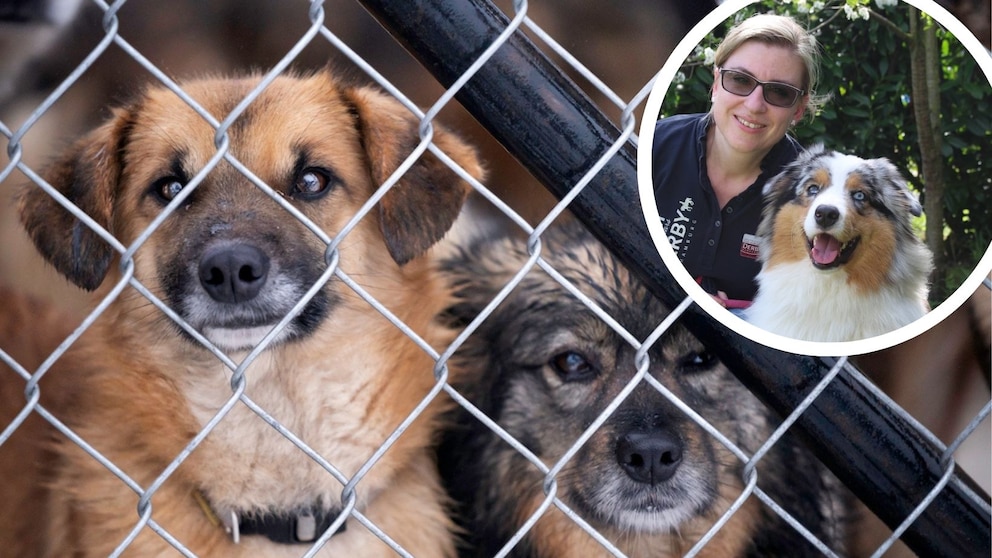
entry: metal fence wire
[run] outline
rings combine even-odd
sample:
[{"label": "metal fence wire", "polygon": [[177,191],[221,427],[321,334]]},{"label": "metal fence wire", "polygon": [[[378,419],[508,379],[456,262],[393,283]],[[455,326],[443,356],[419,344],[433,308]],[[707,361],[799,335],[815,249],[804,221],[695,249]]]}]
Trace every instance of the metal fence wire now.
[{"label": "metal fence wire", "polygon": [[[517,0],[503,10],[485,0],[361,0],[362,5],[446,87],[434,103],[424,111],[329,28],[335,12],[322,1],[282,3],[285,17],[306,17],[311,24],[297,42],[230,114],[209,115],[196,108],[217,131],[217,154],[198,176],[204,176],[227,157],[227,130],[275,77],[291,68],[302,50],[316,43],[340,52],[420,119],[421,144],[410,159],[427,149],[451,166],[527,237],[534,256],[530,265],[556,275],[540,252],[542,234],[568,210],[619,257],[674,313],[646,339],[636,339],[635,348],[644,352],[677,321],[716,352],[734,374],[785,420],[756,454],[740,456],[748,472],[787,430],[800,433],[827,467],[894,531],[873,553],[883,555],[899,538],[920,556],[987,556],[990,552],[990,499],[955,466],[953,452],[989,417],[990,400],[951,444],[946,445],[878,389],[844,357],[829,359],[787,354],[749,342],[723,327],[692,305],[664,267],[640,217],[634,163],[635,121],[653,83],[647,81],[635,96],[624,100],[530,17],[530,3]],[[0,425],[2,445],[31,415],[39,415],[103,464],[141,497],[130,538],[120,541],[116,554],[124,553],[141,530],[153,529],[186,556],[192,552],[154,521],[152,496],[236,405],[245,405],[341,481],[345,511],[329,532],[349,518],[374,532],[400,555],[410,555],[355,506],[353,489],[434,398],[450,396],[465,404],[465,400],[446,380],[447,361],[472,331],[467,328],[445,351],[436,352],[335,265],[338,238],[326,238],[331,272],[435,358],[437,378],[434,390],[350,479],[244,394],[244,369],[263,347],[239,364],[214,351],[233,372],[231,399],[152,485],[139,485],[41,406],[38,383],[51,366],[125,289],[136,289],[170,319],[181,319],[129,274],[110,292],[61,346],[36,370],[27,370],[0,347],[0,359],[24,380],[26,400],[15,420]],[[432,125],[440,112],[456,102],[461,104],[560,201],[533,226],[488,187],[469,176],[431,141]],[[103,12],[103,38],[82,61],[16,129],[0,121],[10,160],[0,171],[0,183],[8,184],[16,169],[50,192],[37,170],[24,161],[22,140],[102,55],[118,48],[193,107],[198,106],[172,78],[118,33],[123,2],[94,1]],[[121,256],[123,269],[134,269],[129,259],[152,232],[151,228],[130,247],[100,232]],[[561,463],[546,469],[547,507],[570,508],[553,493]],[[692,547],[689,556],[701,552],[731,516],[733,507]],[[837,555],[787,514],[786,520],[828,556]],[[622,555],[615,545],[571,513],[610,554]],[[68,203],[69,210],[89,227],[101,230],[89,215]],[[747,478],[741,499],[763,497]],[[589,301],[591,308],[613,329],[620,327]],[[623,402],[618,400],[593,423],[600,424]],[[564,459],[572,458],[587,437],[577,440]],[[315,554],[327,536],[300,553]],[[575,290],[563,279],[561,297]]]}]

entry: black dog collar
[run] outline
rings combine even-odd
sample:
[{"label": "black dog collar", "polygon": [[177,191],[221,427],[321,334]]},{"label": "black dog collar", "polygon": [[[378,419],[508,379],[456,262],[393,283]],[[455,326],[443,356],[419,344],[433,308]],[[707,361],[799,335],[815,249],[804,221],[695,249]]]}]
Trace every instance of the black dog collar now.
[{"label": "black dog collar", "polygon": [[[311,543],[326,532],[341,514],[341,510],[330,510],[318,505],[284,512],[246,513],[239,514],[233,511],[225,513],[216,513],[201,493],[195,492],[194,497],[211,522],[219,526],[223,526],[236,544],[240,542],[240,537],[244,535],[262,535],[275,542],[284,544]],[[343,523],[332,536],[342,533],[346,528],[347,524]]]},{"label": "black dog collar", "polygon": [[[315,506],[308,509],[300,510],[290,513],[275,513],[271,512],[260,515],[256,514],[232,515],[236,522],[236,527],[232,524],[232,537],[234,527],[238,532],[239,536],[252,535],[263,535],[275,542],[287,544],[298,543],[311,543],[324,534],[339,517],[341,511],[335,510],[329,510]],[[334,535],[340,534],[346,527],[346,523],[342,523]]]}]

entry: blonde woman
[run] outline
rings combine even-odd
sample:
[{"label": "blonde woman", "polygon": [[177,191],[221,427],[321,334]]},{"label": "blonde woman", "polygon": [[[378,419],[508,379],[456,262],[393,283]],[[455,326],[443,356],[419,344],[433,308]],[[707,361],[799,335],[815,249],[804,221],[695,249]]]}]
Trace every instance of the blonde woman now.
[{"label": "blonde woman", "polygon": [[683,264],[708,292],[728,308],[745,308],[753,298],[757,287],[753,279],[760,269],[755,234],[761,215],[763,184],[802,151],[802,146],[787,132],[821,101],[814,95],[819,72],[819,50],[815,38],[790,17],[763,13],[746,19],[730,30],[716,51],[711,109],[708,113],[671,116],[658,120],[653,142],[653,179],[659,212],[669,239]]}]

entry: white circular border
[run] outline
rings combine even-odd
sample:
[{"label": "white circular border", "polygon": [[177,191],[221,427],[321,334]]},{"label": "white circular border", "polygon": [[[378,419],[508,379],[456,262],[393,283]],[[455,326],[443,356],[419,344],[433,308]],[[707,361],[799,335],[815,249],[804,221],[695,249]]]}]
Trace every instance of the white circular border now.
[{"label": "white circular border", "polygon": [[[663,229],[656,203],[651,168],[655,124],[667,91],[684,61],[691,55],[694,48],[714,29],[737,12],[759,0],[726,0],[698,23],[679,43],[655,78],[655,82],[646,102],[641,124],[637,157],[637,171],[639,195],[648,230],[665,264],[682,287],[706,312],[726,326],[751,339],[779,350],[813,356],[832,356],[861,354],[880,350],[901,343],[930,329],[962,305],[992,271],[992,243],[988,248],[975,269],[953,294],[923,317],[910,324],[888,333],[866,339],[848,342],[816,342],[793,339],[763,330],[743,320],[720,305],[698,285],[681,263],[671,246]],[[961,22],[932,0],[901,0],[930,15],[955,37],[969,52],[992,85],[992,55]]]}]

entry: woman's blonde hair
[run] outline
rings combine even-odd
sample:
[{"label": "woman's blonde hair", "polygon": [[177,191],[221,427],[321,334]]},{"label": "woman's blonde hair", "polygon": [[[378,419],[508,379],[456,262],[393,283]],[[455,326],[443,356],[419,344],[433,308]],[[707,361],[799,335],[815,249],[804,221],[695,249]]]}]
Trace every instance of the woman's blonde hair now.
[{"label": "woman's blonde hair", "polygon": [[817,95],[816,91],[820,73],[820,49],[817,40],[791,17],[774,14],[757,14],[740,22],[729,31],[716,50],[714,60],[716,66],[721,67],[732,54],[745,42],[754,41],[790,48],[801,60],[805,69],[803,88],[808,96],[806,112],[810,119],[829,97]]}]

